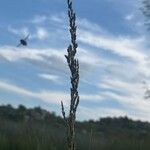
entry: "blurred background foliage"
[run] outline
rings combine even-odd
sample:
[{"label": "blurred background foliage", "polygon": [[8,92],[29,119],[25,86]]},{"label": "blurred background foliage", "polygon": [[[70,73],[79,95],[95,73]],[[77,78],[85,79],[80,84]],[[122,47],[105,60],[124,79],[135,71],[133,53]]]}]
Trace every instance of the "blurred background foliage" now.
[{"label": "blurred background foliage", "polygon": [[[64,122],[62,118],[58,116],[56,116],[54,112],[49,112],[39,107],[32,108],[28,109],[25,106],[21,105],[17,108],[13,108],[10,104],[6,106],[0,106],[0,150],[65,150],[66,148],[65,126]],[[97,121],[92,120],[80,122],[76,122],[76,127],[77,133],[76,137],[77,143],[77,150],[149,150],[150,146],[150,125],[148,122],[134,121],[126,117],[121,117],[119,118],[102,118]]]}]

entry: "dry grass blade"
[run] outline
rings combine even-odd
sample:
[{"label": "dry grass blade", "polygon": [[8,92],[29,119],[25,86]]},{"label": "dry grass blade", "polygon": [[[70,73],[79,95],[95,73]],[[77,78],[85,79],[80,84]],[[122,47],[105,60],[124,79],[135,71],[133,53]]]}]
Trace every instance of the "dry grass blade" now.
[{"label": "dry grass blade", "polygon": [[77,50],[78,44],[77,46],[76,37],[76,28],[77,30],[76,21],[76,16],[74,12],[72,7],[72,3],[71,0],[67,0],[68,9],[69,25],[70,29],[69,29],[71,37],[71,44],[68,46],[67,53],[68,51],[67,55],[65,55],[71,74],[70,81],[71,79],[71,86],[70,91],[71,95],[70,106],[69,113],[68,117],[65,116],[65,112],[63,102],[61,102],[62,112],[62,114],[66,123],[67,129],[67,140],[68,150],[75,150],[75,124],[76,114],[77,108],[79,104],[78,83],[79,85],[79,63],[77,59],[75,57]]}]

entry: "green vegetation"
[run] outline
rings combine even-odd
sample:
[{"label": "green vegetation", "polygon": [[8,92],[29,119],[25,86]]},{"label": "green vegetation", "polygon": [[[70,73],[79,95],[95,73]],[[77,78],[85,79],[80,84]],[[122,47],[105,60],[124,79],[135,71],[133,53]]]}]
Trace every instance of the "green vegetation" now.
[{"label": "green vegetation", "polygon": [[[21,105],[16,109],[9,105],[5,106],[0,106],[0,150],[67,150],[66,141],[66,134],[64,120],[60,117],[55,115],[55,113],[51,113],[38,107],[32,109],[28,109]],[[81,122],[76,122],[77,140],[77,150],[149,150],[150,146],[150,124],[146,122],[137,121],[133,121],[124,116],[119,118],[103,118],[98,121],[93,121],[93,120]]]}]

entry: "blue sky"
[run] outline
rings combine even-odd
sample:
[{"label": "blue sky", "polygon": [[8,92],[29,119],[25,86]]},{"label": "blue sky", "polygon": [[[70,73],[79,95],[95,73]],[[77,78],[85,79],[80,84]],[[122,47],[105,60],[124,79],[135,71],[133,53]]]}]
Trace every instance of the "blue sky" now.
[{"label": "blue sky", "polygon": [[[108,116],[129,116],[130,118],[150,121],[150,101],[144,99],[144,94],[150,83],[149,58],[150,54],[149,50],[148,33],[144,24],[144,18],[140,10],[141,4],[140,0],[94,0],[90,1],[84,0],[77,0],[73,2],[77,17],[77,39],[79,44],[77,57],[80,63],[80,83],[79,87],[80,99],[80,103],[77,116],[77,120],[97,119]],[[66,12],[66,4],[64,0],[14,0],[1,0],[0,11],[0,19],[1,17],[0,28],[1,37],[0,44],[0,104],[11,104],[15,106],[23,104],[29,107],[40,106],[51,111],[54,111],[61,116],[60,101],[63,100],[67,108],[70,97],[69,92],[70,85],[69,80],[69,70],[64,55],[69,44],[68,20]],[[20,38],[25,37],[29,32],[30,35],[27,47],[16,47]]]}]

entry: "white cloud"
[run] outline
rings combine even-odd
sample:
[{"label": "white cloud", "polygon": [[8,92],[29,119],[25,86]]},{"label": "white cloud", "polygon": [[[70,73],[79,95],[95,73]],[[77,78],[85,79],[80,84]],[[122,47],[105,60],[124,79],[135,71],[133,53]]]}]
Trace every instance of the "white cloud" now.
[{"label": "white cloud", "polygon": [[139,120],[139,119],[143,121],[150,121],[150,114],[147,112],[137,111],[133,110],[129,111],[122,110],[118,108],[113,108],[107,107],[105,108],[101,107],[97,107],[93,109],[94,108],[88,108],[83,106],[79,106],[77,113],[77,119],[82,121],[85,120],[93,119],[94,120],[99,120],[100,118],[107,117],[114,117],[127,116],[135,120]]},{"label": "white cloud", "polygon": [[[57,104],[61,102],[59,101],[62,100],[65,102],[66,105],[69,101],[68,101],[70,98],[70,94],[68,93],[63,92],[65,91],[58,91],[44,90],[36,91],[32,91],[16,85],[9,82],[5,82],[7,81],[0,80],[0,89],[9,91],[10,92],[17,93],[15,94],[23,95],[28,97],[40,99],[40,100],[45,101],[49,103],[53,103]],[[81,92],[80,97],[80,99],[84,101],[96,101],[94,102],[101,101],[102,99],[102,97],[98,95],[86,94],[82,94]]]},{"label": "white cloud", "polygon": [[23,88],[16,85],[1,81],[0,82],[0,89],[9,91],[10,92],[11,92],[21,95],[32,98],[36,98],[49,103],[59,104],[60,102],[60,100],[63,100],[66,104],[66,102],[68,99],[68,97],[69,95],[63,92],[57,91],[47,91],[43,90],[39,91],[31,91]]},{"label": "white cloud", "polygon": [[39,74],[38,76],[41,78],[52,81],[58,83],[62,82],[61,81],[59,76],[50,74]]},{"label": "white cloud", "polygon": [[36,39],[37,38],[41,40],[46,40],[44,39],[48,38],[49,34],[47,30],[46,29],[42,27],[38,27],[37,30],[36,34],[34,35]]},{"label": "white cloud", "polygon": [[65,16],[62,12],[61,14],[57,15],[59,14],[55,15],[51,15],[50,17],[50,20],[58,23],[63,23],[65,19]]},{"label": "white cloud", "polygon": [[10,26],[8,27],[8,31],[16,35],[25,36],[27,36],[29,33],[29,29],[27,27],[23,27],[18,29],[19,28],[14,28]]},{"label": "white cloud", "polygon": [[78,30],[79,29],[89,31],[91,31],[95,33],[100,33],[107,34],[107,31],[102,28],[97,24],[90,21],[85,18],[81,18],[77,19]]},{"label": "white cloud", "polygon": [[[79,41],[92,47],[97,49],[97,52],[99,49],[99,53],[103,52],[104,51],[108,52],[109,55],[113,54],[120,58],[115,60],[113,60],[114,61],[118,60],[118,64],[122,64],[123,63],[119,60],[120,59],[122,59],[126,65],[122,66],[125,70],[128,66],[130,69],[129,75],[130,74],[133,78],[133,74],[137,74],[145,79],[145,75],[148,79],[150,77],[149,64],[149,52],[147,46],[148,44],[146,38],[143,36],[139,37],[121,36],[115,36],[109,33],[104,31],[105,32],[96,33],[91,30],[90,29],[92,26],[93,25],[89,24],[89,31],[80,29],[78,37]],[[112,72],[113,72],[113,67],[112,63],[112,57],[110,57],[111,61],[105,56],[105,58],[100,58],[104,60],[106,59],[108,62],[108,66],[110,66],[112,66],[112,68],[110,67],[111,71]],[[120,69],[114,68],[117,70],[114,70],[116,72],[120,72]],[[120,66],[121,68],[121,65],[117,65]],[[129,74],[125,75],[128,76],[128,75]]]},{"label": "white cloud", "polygon": [[37,15],[35,16],[33,17],[35,18],[32,18],[31,22],[35,24],[37,24],[45,22],[47,19],[48,18],[44,15]]},{"label": "white cloud", "polygon": [[81,94],[81,101],[84,100],[92,102],[99,102],[103,100],[104,100],[103,97],[99,94]]},{"label": "white cloud", "polygon": [[134,95],[139,94],[137,95],[142,94],[143,94],[144,89],[142,88],[144,87],[142,82],[140,83],[141,82],[136,83],[135,81],[134,85],[132,82],[129,82],[125,80],[124,81],[117,79],[110,79],[106,78],[108,79],[103,79],[102,83],[98,85],[100,86],[99,87],[113,90],[113,89],[117,91],[121,91],[122,93],[132,95],[132,94]]},{"label": "white cloud", "polygon": [[107,108],[97,107],[93,109],[94,108],[88,108],[83,106],[79,106],[79,108],[77,112],[77,119],[82,120],[88,120],[90,119],[97,120],[104,117],[115,117],[126,116],[127,114],[125,111],[117,109],[111,108]]},{"label": "white cloud", "polygon": [[[8,61],[12,62],[16,62],[20,60],[23,60],[27,62],[28,63],[32,63],[42,71],[42,69],[50,70],[56,69],[62,72],[64,72],[66,73],[68,69],[67,67],[66,60],[64,56],[67,52],[66,53],[66,49],[57,49],[49,48],[45,49],[39,48],[30,48],[18,47],[20,48],[15,47],[3,46],[5,47],[0,47],[0,57],[1,55],[0,61],[1,59],[5,59]],[[93,69],[97,69],[96,68],[100,63],[101,62],[99,57],[93,53],[87,50],[81,48],[79,52],[78,53],[77,58],[79,59],[80,63],[80,68],[82,76],[83,76],[89,72],[89,70]]]},{"label": "white cloud", "polygon": [[144,23],[139,21],[138,22],[137,21],[135,25],[139,27],[145,26],[144,25]]},{"label": "white cloud", "polygon": [[4,47],[0,47],[0,56],[1,56],[7,60],[10,61],[17,61],[21,59],[28,59],[38,61],[44,61],[45,63],[46,59],[44,58],[51,57],[55,57],[61,59],[59,60],[65,59],[64,56],[64,52],[63,48],[62,50],[50,49],[52,48],[46,49],[38,49],[30,48],[26,48],[18,47],[20,48],[15,47],[11,47],[5,46]]},{"label": "white cloud", "polygon": [[109,51],[110,51],[118,55],[123,57],[127,57],[135,61],[142,61],[148,57],[143,53],[142,54],[141,50],[139,46],[141,41],[142,42],[144,40],[143,38],[133,39],[125,37],[116,37],[109,35],[111,36],[100,35],[99,33],[99,35],[91,33],[92,32],[84,31],[80,30],[79,33],[79,37],[78,37],[80,41],[86,44],[88,44],[95,47]]},{"label": "white cloud", "polygon": [[8,31],[16,35],[23,36],[25,36],[21,38],[23,38],[27,36],[29,33],[30,35],[30,39],[35,39],[44,40],[49,37],[49,33],[47,29],[43,27],[36,27],[36,32],[31,33],[27,27],[23,27],[18,29],[16,28],[14,28],[10,26],[8,27]]},{"label": "white cloud", "polygon": [[91,52],[88,50],[83,48],[79,48],[77,55],[77,56],[79,59],[81,63],[85,63],[89,66],[95,66],[100,64],[101,60],[101,58],[97,55],[92,52]]},{"label": "white cloud", "polygon": [[38,24],[47,23],[45,22],[49,23],[53,22],[54,23],[63,23],[65,19],[66,14],[62,13],[57,13],[59,14],[53,14],[51,15],[47,14],[37,15],[32,18],[29,22],[33,23],[34,24]]},{"label": "white cloud", "polygon": [[[149,111],[150,103],[150,102],[143,99],[141,95],[141,93],[143,91],[137,90],[141,92],[138,94],[132,95],[133,96],[127,95],[123,95],[117,94],[113,92],[105,92],[104,95],[108,98],[109,98],[113,99],[117,101],[121,104],[126,108],[126,113],[131,115],[130,113],[132,112],[132,117],[135,117],[141,119],[150,120],[150,115],[146,115],[149,114],[150,110]],[[135,90],[136,92],[136,89]]]},{"label": "white cloud", "polygon": [[130,21],[134,18],[134,14],[129,14],[125,16],[125,20]]}]

